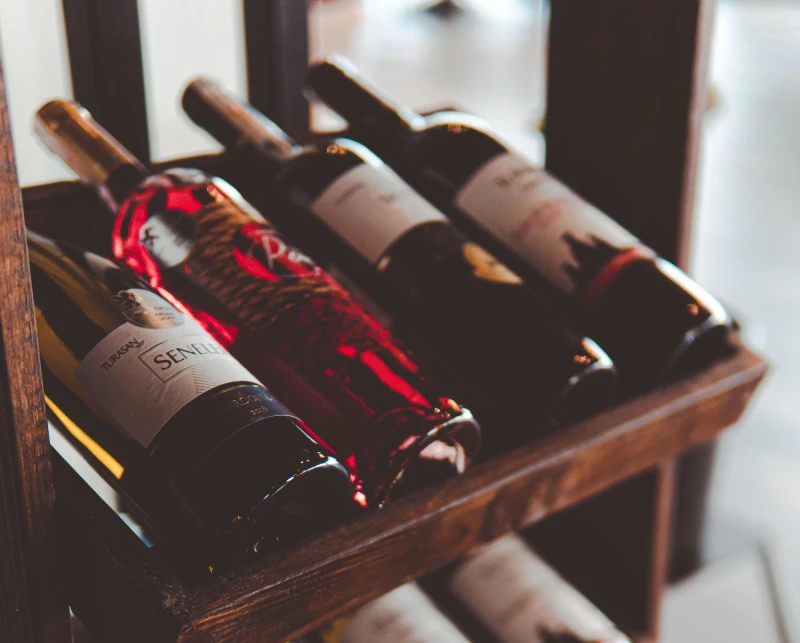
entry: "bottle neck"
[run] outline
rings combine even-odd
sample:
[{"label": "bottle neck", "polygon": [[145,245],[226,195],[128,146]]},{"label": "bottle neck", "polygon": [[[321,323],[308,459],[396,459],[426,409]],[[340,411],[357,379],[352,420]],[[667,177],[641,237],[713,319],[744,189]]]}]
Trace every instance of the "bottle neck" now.
[{"label": "bottle neck", "polygon": [[409,108],[396,105],[384,97],[350,65],[341,59],[332,59],[314,65],[310,68],[306,84],[316,96],[344,118],[355,131],[368,134],[379,134],[382,138],[401,139],[409,136],[424,126],[424,117]]},{"label": "bottle neck", "polygon": [[238,99],[214,82],[204,79],[194,80],[186,89],[182,99],[183,109],[191,119],[210,134],[227,149],[245,148],[251,151],[255,151],[268,166],[268,171],[276,172],[285,161],[302,148],[273,122],[250,105]]},{"label": "bottle neck", "polygon": [[71,101],[55,100],[44,105],[38,110],[35,125],[35,130],[40,139],[49,150],[61,158],[82,180],[96,189],[112,211],[116,212],[119,206],[149,174],[148,170],[120,143],[106,130],[94,120],[89,112],[77,103]]},{"label": "bottle neck", "polygon": [[117,167],[108,174],[107,179],[104,183],[96,187],[97,192],[112,213],[116,214],[126,199],[131,196],[143,180],[151,174],[140,165],[122,164]]}]

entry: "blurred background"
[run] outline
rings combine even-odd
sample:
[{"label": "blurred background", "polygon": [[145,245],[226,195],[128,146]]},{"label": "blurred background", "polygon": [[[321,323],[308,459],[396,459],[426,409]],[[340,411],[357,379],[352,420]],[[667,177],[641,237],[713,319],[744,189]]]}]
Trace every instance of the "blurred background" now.
[{"label": "blurred background", "polygon": [[[800,259],[800,123],[800,2],[793,0],[720,0],[711,63],[712,94],[705,125],[691,266],[693,276],[731,307],[741,320],[749,344],[772,360],[774,371],[747,417],[722,439],[714,471],[705,546],[709,566],[673,588],[666,603],[664,640],[668,643],[743,643],[783,641],[794,631],[800,599],[800,442],[794,405],[800,386],[800,335],[795,331],[800,307]],[[422,0],[327,0],[313,5],[311,21],[312,57],[331,51],[343,52],[399,101],[421,108],[454,105],[484,116],[508,141],[538,159],[543,159],[545,141],[538,129],[545,115],[547,5],[540,0],[460,0],[461,10],[430,11]],[[140,0],[141,20],[153,156],[156,160],[214,150],[215,146],[179,112],[178,95],[187,81],[200,74],[216,78],[243,96],[245,84],[241,0]],[[31,131],[32,114],[45,99],[71,94],[60,0],[0,0],[0,34],[20,176],[24,185],[70,177],[69,172],[34,141]],[[334,116],[318,110],[314,122],[323,129],[337,125]]]}]

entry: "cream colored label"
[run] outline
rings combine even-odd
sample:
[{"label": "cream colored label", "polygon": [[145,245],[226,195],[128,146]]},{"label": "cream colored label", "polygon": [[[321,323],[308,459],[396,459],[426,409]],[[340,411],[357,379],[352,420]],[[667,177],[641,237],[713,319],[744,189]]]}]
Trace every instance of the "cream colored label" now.
[{"label": "cream colored label", "polygon": [[158,433],[174,414],[194,399],[217,386],[234,382],[260,382],[193,320],[178,311],[163,299],[149,291],[135,289],[121,292],[114,296],[114,301],[128,321],[111,332],[89,352],[75,372],[75,378],[142,446],[148,447]]},{"label": "cream colored label", "polygon": [[440,612],[424,592],[416,584],[408,584],[395,590],[359,609],[353,616],[335,623],[322,635],[326,643],[469,643],[456,627]]},{"label": "cream colored label", "polygon": [[443,214],[419,195],[397,175],[385,165],[378,166],[365,163],[347,171],[327,188],[312,205],[312,211],[370,263],[376,264],[392,244],[410,230],[424,223],[447,220]]},{"label": "cream colored label", "polygon": [[476,171],[455,197],[455,204],[476,223],[561,290],[568,293],[585,284],[620,251],[639,246],[639,240],[599,210],[585,201],[560,182],[522,157],[511,153],[505,153],[494,157]]},{"label": "cream colored label", "polygon": [[451,591],[504,643],[543,643],[570,635],[579,641],[607,643],[628,641],[600,611],[545,563],[517,536],[512,534],[487,545],[469,557],[457,570],[450,582]]}]

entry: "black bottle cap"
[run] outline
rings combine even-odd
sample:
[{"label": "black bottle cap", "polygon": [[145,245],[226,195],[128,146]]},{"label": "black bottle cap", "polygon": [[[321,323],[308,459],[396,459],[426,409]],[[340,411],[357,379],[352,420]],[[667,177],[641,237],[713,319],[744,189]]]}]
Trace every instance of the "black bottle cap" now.
[{"label": "black bottle cap", "polygon": [[396,105],[381,95],[380,91],[361,75],[355,66],[345,58],[335,54],[310,65],[306,79],[309,98],[318,98],[338,113],[354,127],[400,128],[412,131],[422,126],[423,117],[409,108]]},{"label": "black bottle cap", "polygon": [[296,144],[274,123],[253,107],[224,89],[220,84],[206,78],[198,78],[190,83],[183,92],[182,107],[191,120],[203,128],[225,147],[231,149],[243,144],[252,146],[280,158],[287,156],[296,148]]}]

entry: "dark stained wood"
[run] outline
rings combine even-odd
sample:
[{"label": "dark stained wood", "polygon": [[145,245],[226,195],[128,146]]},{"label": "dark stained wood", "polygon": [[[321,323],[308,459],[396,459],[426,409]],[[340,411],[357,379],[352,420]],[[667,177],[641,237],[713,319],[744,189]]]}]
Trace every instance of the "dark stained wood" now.
[{"label": "dark stained wood", "polygon": [[56,531],[55,501],[32,297],[23,223],[22,204],[16,170],[3,78],[0,70],[0,276],[0,431],[0,579],[0,641],[18,643],[65,643],[71,639],[69,617],[58,569],[59,544]]},{"label": "dark stained wood", "polygon": [[137,0],[62,0],[66,30],[74,97],[88,109],[98,121],[143,162],[149,162],[150,157],[138,7]]},{"label": "dark stained wood", "polygon": [[303,95],[303,87],[309,58],[308,19],[308,0],[244,0],[245,36],[249,102],[284,129],[291,136],[296,138],[305,134],[309,126],[309,107]]},{"label": "dark stained wood", "polygon": [[[177,621],[181,624],[177,642],[238,642],[278,643],[315,627],[403,583],[416,578],[509,531],[541,521],[627,479],[661,465],[687,447],[708,442],[739,418],[766,370],[765,362],[744,348],[734,356],[697,375],[623,405],[479,467],[459,478],[348,524],[318,538],[262,559],[196,587],[183,585],[126,529],[109,525],[118,518],[92,501],[90,493],[82,493],[80,502],[67,498],[71,511],[70,541],[87,543],[74,549],[74,567],[93,570],[85,576],[78,616],[89,623],[93,614],[105,618],[103,627],[125,643],[142,640],[134,626],[138,620],[154,625],[154,640],[169,640]],[[628,613],[641,615],[628,623],[649,625],[656,617],[649,605],[659,590],[664,547],[662,541],[668,503],[662,499],[650,513],[631,521],[631,539],[643,537],[635,559],[652,571],[628,572],[645,597]],[[654,498],[664,493],[665,476],[633,493],[639,504],[648,492]],[[624,505],[614,514],[625,515]],[[663,553],[652,555],[653,546]],[[163,617],[152,616],[160,608]]]},{"label": "dark stained wood", "polygon": [[547,169],[643,239],[665,257],[686,267],[691,216],[694,205],[698,150],[706,96],[707,66],[714,0],[565,0],[552,3],[548,82]]}]

